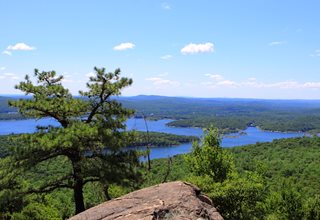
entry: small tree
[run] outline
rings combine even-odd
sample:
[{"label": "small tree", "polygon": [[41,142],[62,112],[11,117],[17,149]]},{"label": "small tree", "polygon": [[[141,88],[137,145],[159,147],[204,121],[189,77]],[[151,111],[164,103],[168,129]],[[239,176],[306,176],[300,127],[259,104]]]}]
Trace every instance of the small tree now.
[{"label": "small tree", "polygon": [[211,129],[205,130],[205,134],[202,140],[201,147],[198,142],[194,142],[193,147],[191,153],[185,156],[186,161],[192,173],[197,176],[203,176],[205,175],[209,177],[215,182],[222,182],[227,179],[227,178],[234,170],[234,164],[232,155],[222,149],[220,145],[221,140],[217,129],[209,128]]},{"label": "small tree", "polygon": [[19,137],[24,145],[13,148],[10,158],[10,168],[5,172],[8,180],[12,181],[12,171],[17,177],[18,173],[33,172],[35,168],[51,161],[59,161],[61,169],[46,172],[40,180],[34,180],[38,183],[22,188],[21,193],[41,193],[50,192],[59,188],[67,188],[73,190],[75,206],[75,212],[79,213],[85,210],[83,188],[87,183],[99,181],[107,188],[110,183],[130,184],[131,181],[135,182],[139,176],[135,168],[140,164],[136,152],[123,149],[132,138],[132,134],[125,131],[125,121],[132,115],[133,111],[122,107],[120,103],[111,98],[121,94],[122,89],[132,84],[132,79],[120,77],[120,68],[108,74],[104,68],[94,68],[96,74],[87,82],[88,91],[80,91],[80,97],[76,98],[61,84],[63,77],[57,76],[55,71],[43,72],[35,71],[36,83],[32,82],[27,74],[24,81],[17,85],[17,89],[32,97],[9,102],[11,106],[17,107],[22,115],[39,119],[47,117],[53,118],[60,123],[59,127],[48,126],[39,128],[35,134],[25,134]]}]

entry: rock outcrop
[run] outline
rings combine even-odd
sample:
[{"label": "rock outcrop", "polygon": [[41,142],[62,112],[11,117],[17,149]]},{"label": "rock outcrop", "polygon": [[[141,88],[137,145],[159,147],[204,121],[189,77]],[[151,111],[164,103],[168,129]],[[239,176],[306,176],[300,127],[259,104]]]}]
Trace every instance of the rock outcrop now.
[{"label": "rock outcrop", "polygon": [[188,183],[177,181],[173,182],[165,183],[135,191],[124,196],[111,200],[89,209],[69,219],[72,220],[135,220],[139,219],[144,220],[171,219],[180,219],[189,220],[193,219],[200,220],[224,220],[214,207],[210,199],[200,193],[200,189]]}]

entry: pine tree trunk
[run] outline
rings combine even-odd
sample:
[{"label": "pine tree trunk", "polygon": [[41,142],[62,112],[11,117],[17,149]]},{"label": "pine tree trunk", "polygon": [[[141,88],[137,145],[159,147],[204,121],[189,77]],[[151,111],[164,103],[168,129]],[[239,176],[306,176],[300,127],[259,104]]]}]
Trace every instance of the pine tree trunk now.
[{"label": "pine tree trunk", "polygon": [[75,214],[85,211],[84,201],[83,192],[83,185],[84,187],[83,181],[81,165],[80,160],[81,162],[81,158],[76,156],[77,157],[71,158],[71,159],[73,167],[73,174],[74,184],[73,186],[74,194],[75,210],[76,208]]},{"label": "pine tree trunk", "polygon": [[82,179],[80,180],[76,180],[74,187],[74,199],[75,203],[76,213],[77,214],[84,211],[85,209],[84,203],[83,190],[83,181]]},{"label": "pine tree trunk", "polygon": [[103,190],[107,201],[111,200],[111,195],[110,197],[109,192],[108,189],[109,191],[109,186],[108,185],[104,185]]}]

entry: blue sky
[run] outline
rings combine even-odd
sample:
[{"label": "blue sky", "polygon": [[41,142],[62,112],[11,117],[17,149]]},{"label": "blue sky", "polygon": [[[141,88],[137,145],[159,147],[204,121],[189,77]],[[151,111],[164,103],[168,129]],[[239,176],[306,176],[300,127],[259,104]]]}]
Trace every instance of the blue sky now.
[{"label": "blue sky", "polygon": [[41,70],[54,70],[65,76],[64,84],[75,95],[79,89],[85,89],[85,83],[92,72],[94,66],[105,67],[110,71],[120,67],[124,76],[133,77],[134,85],[124,91],[123,94],[128,96],[142,94],[176,96],[207,97],[269,98],[284,99],[320,99],[320,2],[315,0],[226,0],[169,0],[165,1],[151,0],[134,0],[50,1],[30,0],[26,1],[8,0],[0,0],[0,94],[19,93],[13,87],[27,74],[32,75],[35,67]]}]

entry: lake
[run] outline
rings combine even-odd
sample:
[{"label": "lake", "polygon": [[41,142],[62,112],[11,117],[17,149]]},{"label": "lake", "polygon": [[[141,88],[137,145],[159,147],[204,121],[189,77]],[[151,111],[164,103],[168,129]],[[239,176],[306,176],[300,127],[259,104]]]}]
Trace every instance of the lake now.
[{"label": "lake", "polygon": [[[232,147],[253,144],[257,142],[270,142],[275,139],[297,137],[304,136],[304,133],[298,132],[282,133],[284,132],[274,132],[261,130],[256,127],[248,127],[247,129],[243,130],[244,134],[236,133],[224,135],[222,139],[222,147]],[[201,137],[203,133],[202,129],[198,128],[191,128],[169,127],[165,125],[173,120],[167,119],[155,121],[147,121],[147,125],[143,119],[130,118],[127,122],[127,129],[132,130],[147,131],[147,127],[149,131],[169,133],[179,135],[189,135]],[[48,125],[59,126],[58,122],[53,119],[46,118],[38,120],[33,119],[19,120],[0,120],[0,135],[27,133],[32,133],[36,131],[36,126],[44,126]],[[163,147],[152,148],[150,155],[151,159],[169,157],[178,154],[189,153],[192,146],[191,142],[177,146]],[[146,149],[142,147],[141,149]]]}]

